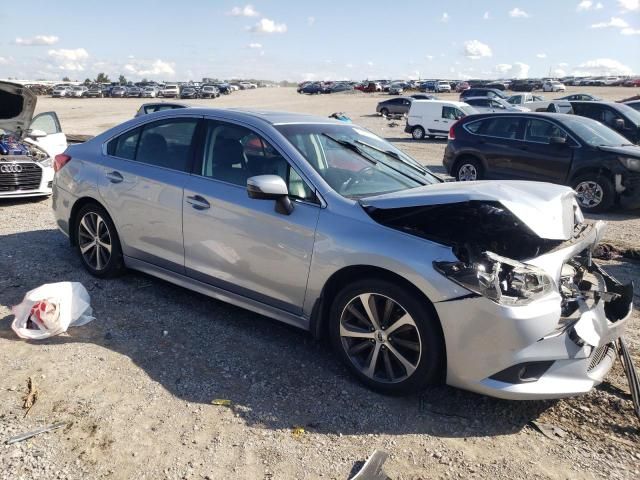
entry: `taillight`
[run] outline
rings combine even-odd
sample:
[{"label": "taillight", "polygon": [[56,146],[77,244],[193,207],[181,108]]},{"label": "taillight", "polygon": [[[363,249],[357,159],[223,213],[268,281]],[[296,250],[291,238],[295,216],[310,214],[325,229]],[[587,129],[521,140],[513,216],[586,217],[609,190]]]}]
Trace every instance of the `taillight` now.
[{"label": "taillight", "polygon": [[455,140],[455,133],[454,129],[458,122],[456,122],[450,127],[448,135],[448,140]]},{"label": "taillight", "polygon": [[54,172],[57,172],[65,166],[71,159],[72,158],[68,155],[64,154],[59,154],[55,156],[53,164]]}]

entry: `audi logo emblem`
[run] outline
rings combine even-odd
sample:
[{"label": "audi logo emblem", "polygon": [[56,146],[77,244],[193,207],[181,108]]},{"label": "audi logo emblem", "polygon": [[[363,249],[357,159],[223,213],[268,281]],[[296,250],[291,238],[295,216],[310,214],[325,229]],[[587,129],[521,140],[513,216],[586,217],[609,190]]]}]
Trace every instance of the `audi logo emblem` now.
[{"label": "audi logo emblem", "polygon": [[5,173],[21,173],[23,170],[22,166],[18,164],[11,164],[7,165],[0,165],[0,172]]}]

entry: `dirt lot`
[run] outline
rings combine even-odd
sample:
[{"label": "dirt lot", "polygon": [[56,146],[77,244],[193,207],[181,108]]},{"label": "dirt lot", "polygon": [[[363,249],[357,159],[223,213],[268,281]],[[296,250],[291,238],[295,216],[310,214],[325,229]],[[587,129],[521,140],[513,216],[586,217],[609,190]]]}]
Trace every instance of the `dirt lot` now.
[{"label": "dirt lot", "polygon": [[[374,394],[353,381],[325,344],[315,342],[308,334],[133,271],[112,281],[97,280],[86,274],[64,236],[55,229],[48,200],[0,202],[0,442],[15,434],[60,421],[68,422],[68,427],[12,446],[0,445],[0,479],[37,478],[191,479],[246,478],[348,478],[354,467],[378,448],[391,453],[384,470],[395,479],[472,478],[638,478],[640,461],[640,422],[633,416],[627,386],[618,364],[605,383],[584,397],[550,402],[505,402],[446,387],[433,388],[418,397],[390,398]],[[327,114],[344,110],[353,120],[390,139],[434,170],[440,171],[444,141],[411,141],[401,125],[394,127],[374,114],[376,102],[388,96],[356,93],[325,96],[301,96],[291,89],[265,89],[239,92],[214,100],[200,100],[189,103],[224,107],[237,106]],[[80,281],[89,289],[97,321],[44,342],[19,341],[10,328],[10,306],[19,302],[25,292],[41,284],[64,280]],[[59,99],[41,98],[37,111],[57,110],[66,133],[95,134],[133,116],[142,99]],[[611,223],[605,241],[622,246],[639,248],[640,213],[616,212],[601,217]],[[640,262],[615,257],[605,262],[607,269],[622,280],[640,279]],[[636,363],[640,367],[640,321],[635,313],[628,338]],[[34,380],[40,398],[26,416],[22,407],[28,377]],[[632,89],[596,88],[592,91],[612,100],[632,95]],[[544,437],[529,424],[533,420],[558,427],[553,438]],[[214,399],[230,399],[230,406],[211,405]]]}]

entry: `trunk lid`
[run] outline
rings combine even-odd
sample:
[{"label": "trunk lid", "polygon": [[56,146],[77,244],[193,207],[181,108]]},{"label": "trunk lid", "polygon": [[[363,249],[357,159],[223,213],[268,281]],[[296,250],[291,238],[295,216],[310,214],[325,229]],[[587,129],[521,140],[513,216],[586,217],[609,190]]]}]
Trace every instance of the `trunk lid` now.
[{"label": "trunk lid", "polygon": [[4,81],[0,81],[0,129],[10,132],[18,134],[28,129],[33,117],[37,100],[36,95],[29,89],[19,84]]}]

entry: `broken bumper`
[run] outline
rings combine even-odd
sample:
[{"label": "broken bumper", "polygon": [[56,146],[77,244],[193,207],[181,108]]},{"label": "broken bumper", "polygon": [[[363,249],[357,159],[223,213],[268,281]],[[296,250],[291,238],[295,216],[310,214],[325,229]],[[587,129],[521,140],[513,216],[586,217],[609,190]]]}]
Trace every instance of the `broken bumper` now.
[{"label": "broken bumper", "polygon": [[[588,272],[593,280],[593,298],[580,302],[579,308],[567,317],[563,316],[561,294],[556,291],[528,305],[518,306],[501,305],[481,296],[456,299],[435,304],[445,334],[447,354],[447,384],[499,398],[519,400],[559,398],[586,393],[603,380],[614,363],[615,351],[613,344],[623,333],[632,311],[633,285],[623,285],[594,264]],[[595,227],[588,237],[569,248],[561,262],[566,261],[586,246],[596,244],[599,231]]]}]

